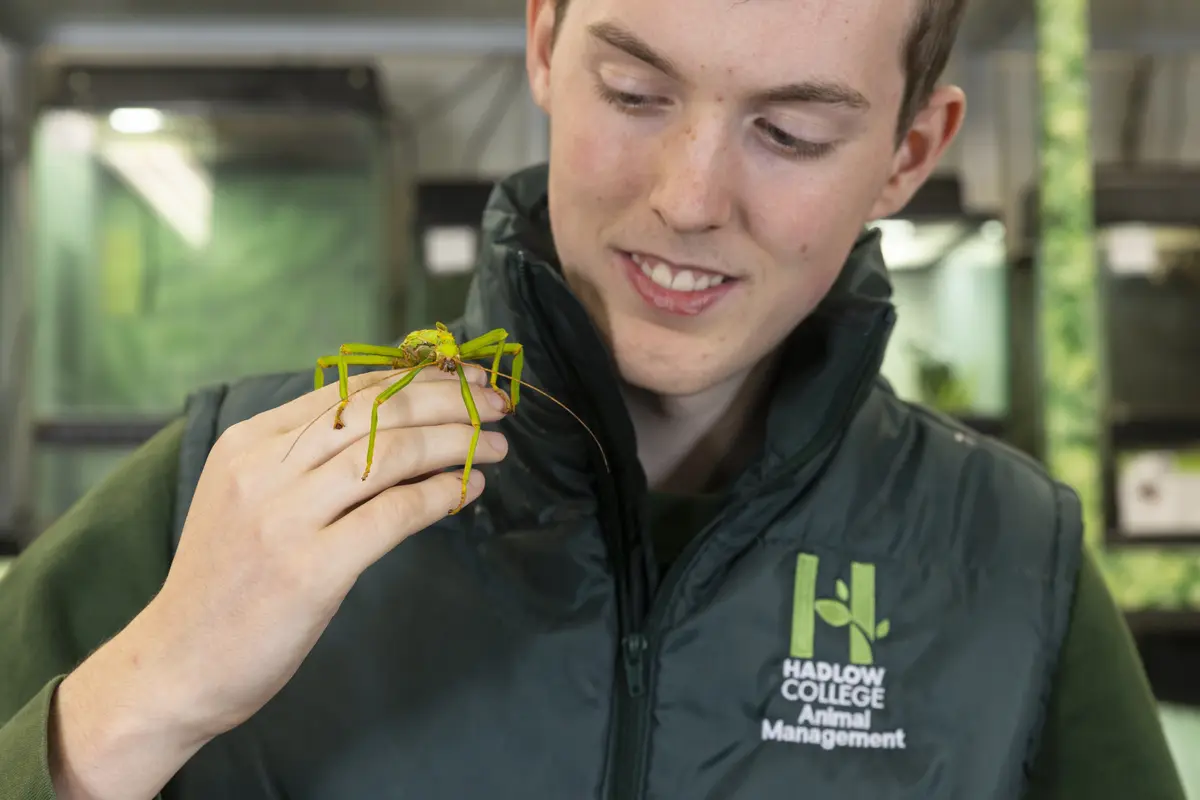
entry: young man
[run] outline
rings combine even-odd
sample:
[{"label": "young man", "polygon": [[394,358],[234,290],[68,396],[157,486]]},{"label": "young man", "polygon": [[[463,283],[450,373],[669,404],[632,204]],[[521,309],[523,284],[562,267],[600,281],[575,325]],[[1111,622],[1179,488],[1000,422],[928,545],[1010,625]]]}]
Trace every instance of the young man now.
[{"label": "young man", "polygon": [[333,426],[334,385],[311,393],[310,374],[259,379],[197,395],[183,420],[161,434],[29,549],[0,587],[0,796],[19,798],[394,798],[841,798],[1182,798],[1139,664],[1120,617],[1081,548],[1080,510],[1073,495],[1031,462],[894,397],[876,376],[894,315],[877,239],[863,224],[901,208],[935,165],[963,119],[963,93],[936,85],[962,10],[957,0],[572,0],[528,0],[528,66],[534,92],[553,120],[550,166],[516,175],[499,188],[483,221],[490,237],[464,317],[452,326],[460,341],[503,327],[524,348],[525,378],[562,399],[599,435],[601,451],[570,416],[527,391],[514,415],[474,370],[476,402],[489,424],[465,508],[453,515],[470,430],[456,378],[431,369],[379,409],[381,431],[370,476],[361,478],[372,400],[384,386],[356,376],[342,429]]}]

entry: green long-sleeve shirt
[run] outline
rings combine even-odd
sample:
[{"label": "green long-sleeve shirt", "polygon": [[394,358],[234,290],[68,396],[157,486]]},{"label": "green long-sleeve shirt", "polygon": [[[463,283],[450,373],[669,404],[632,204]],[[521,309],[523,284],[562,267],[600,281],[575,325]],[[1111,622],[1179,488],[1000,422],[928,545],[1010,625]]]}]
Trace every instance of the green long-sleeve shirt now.
[{"label": "green long-sleeve shirt", "polygon": [[[0,800],[54,800],[47,762],[47,736],[53,692],[62,676],[128,623],[155,594],[167,574],[170,558],[167,533],[171,527],[181,425],[176,423],[155,437],[42,536],[20,557],[0,583]],[[1185,800],[1132,638],[1092,558],[1084,559],[1045,728],[1026,800]],[[701,528],[719,500],[709,497],[656,494],[652,528],[661,562],[668,564],[692,535]]]}]

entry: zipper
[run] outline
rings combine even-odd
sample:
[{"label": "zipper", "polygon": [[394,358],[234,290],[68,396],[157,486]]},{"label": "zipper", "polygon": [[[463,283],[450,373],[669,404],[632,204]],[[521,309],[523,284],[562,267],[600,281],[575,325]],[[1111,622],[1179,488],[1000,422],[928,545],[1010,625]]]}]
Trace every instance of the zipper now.
[{"label": "zipper", "polygon": [[862,400],[876,376],[864,366],[878,359],[883,339],[879,332],[894,324],[894,312],[889,312],[872,326],[871,345],[858,362],[851,394],[834,424],[827,427],[779,472],[780,478],[757,487],[753,494],[745,493],[733,503],[720,511],[686,546],[668,572],[642,624],[622,637],[626,690],[618,707],[618,736],[612,797],[616,800],[637,800],[642,794],[649,750],[650,716],[652,692],[656,679],[657,652],[662,621],[673,602],[677,588],[712,532],[728,518],[738,515],[754,500],[774,490],[777,485],[794,478],[794,468],[807,463],[830,444],[838,433],[844,429],[851,415],[860,409]]},{"label": "zipper", "polygon": [[627,685],[630,696],[634,698],[641,697],[645,692],[645,653],[649,645],[647,637],[644,633],[629,633],[623,639],[623,651]]},{"label": "zipper", "polygon": [[[607,543],[612,550],[618,618],[620,676],[624,686],[614,694],[612,706],[614,736],[611,743],[609,772],[613,777],[613,797],[623,799],[634,797],[632,781],[638,780],[643,768],[645,730],[648,711],[645,700],[647,692],[647,654],[651,645],[644,626],[647,620],[646,597],[650,584],[646,558],[633,559],[627,544],[638,532],[633,530],[628,507],[630,500],[622,490],[616,477],[616,451],[614,447],[608,464],[614,472],[603,477],[612,495],[612,504],[601,502],[601,510],[607,508],[612,516],[604,528],[611,531]],[[538,317],[539,326],[544,330],[552,330],[534,290],[528,255],[518,248],[518,274],[527,293],[528,305]],[[647,588],[643,593],[633,591],[640,577]],[[602,442],[608,443],[607,431],[599,430],[598,435]],[[572,365],[557,364],[558,368],[573,371]],[[600,419],[599,414],[592,413],[593,419]],[[634,765],[632,770],[624,767],[630,764]]]},{"label": "zipper", "polygon": [[[646,654],[649,648],[649,641],[641,626],[646,614],[645,592],[635,593],[634,584],[639,578],[638,563],[644,563],[644,559],[633,560],[627,546],[631,534],[628,507],[629,500],[621,488],[614,472],[602,478],[612,496],[612,504],[607,503],[601,498],[601,514],[607,508],[612,517],[601,525],[608,532],[607,545],[611,548],[617,606],[621,670],[624,688],[614,693],[612,708],[615,736],[610,749],[610,765],[616,765],[615,798],[628,797],[621,783],[622,766],[636,757],[636,751],[630,752],[630,745],[642,742],[641,726],[646,713],[643,700],[646,693]],[[528,254],[518,248],[518,275],[527,296],[527,304],[538,318],[539,327],[543,330],[552,330],[534,289]],[[600,429],[596,432],[604,445],[610,443],[606,430]],[[616,449],[613,447],[609,462],[610,469],[616,470]],[[573,366],[557,363],[557,368],[574,372]],[[600,420],[600,414],[592,413],[593,420]]]}]

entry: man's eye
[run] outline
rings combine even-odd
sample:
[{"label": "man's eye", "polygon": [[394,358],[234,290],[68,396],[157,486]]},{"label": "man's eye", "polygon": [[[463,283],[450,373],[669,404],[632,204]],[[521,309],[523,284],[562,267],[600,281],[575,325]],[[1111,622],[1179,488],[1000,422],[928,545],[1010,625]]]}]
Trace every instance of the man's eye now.
[{"label": "man's eye", "polygon": [[800,139],[763,120],[758,120],[756,124],[759,129],[766,137],[770,146],[793,158],[806,159],[817,159],[829,153],[834,147],[833,143],[819,143]]},{"label": "man's eye", "polygon": [[658,99],[652,96],[633,93],[613,89],[602,82],[597,82],[597,89],[602,99],[611,105],[624,110],[633,110],[637,111],[651,109],[658,105]]}]

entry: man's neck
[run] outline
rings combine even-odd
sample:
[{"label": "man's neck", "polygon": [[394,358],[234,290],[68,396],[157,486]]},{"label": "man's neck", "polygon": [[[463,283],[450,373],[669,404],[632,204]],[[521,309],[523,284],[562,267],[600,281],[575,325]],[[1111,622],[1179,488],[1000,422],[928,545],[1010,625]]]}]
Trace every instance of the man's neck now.
[{"label": "man's neck", "polygon": [[679,493],[716,492],[735,478],[762,442],[766,413],[761,413],[774,372],[776,359],[772,357],[712,388],[691,396],[659,396],[625,384],[622,389],[638,440],[638,454],[651,489]]}]

